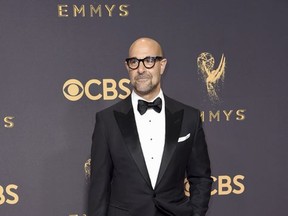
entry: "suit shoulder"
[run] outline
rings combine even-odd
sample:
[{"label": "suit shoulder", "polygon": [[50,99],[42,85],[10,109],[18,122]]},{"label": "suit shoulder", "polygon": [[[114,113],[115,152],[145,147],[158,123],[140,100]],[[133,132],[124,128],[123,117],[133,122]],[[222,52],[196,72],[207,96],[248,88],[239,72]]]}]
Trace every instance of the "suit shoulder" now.
[{"label": "suit shoulder", "polygon": [[112,105],[111,106],[97,112],[96,115],[106,116],[107,115],[111,115],[115,110],[125,112],[125,110],[128,110],[131,106],[132,108],[131,98],[130,96],[125,99],[117,102],[116,104]]},{"label": "suit shoulder", "polygon": [[171,107],[175,110],[184,109],[186,111],[194,113],[200,113],[199,109],[198,109],[194,107],[183,103],[177,100],[171,98],[165,95],[165,102],[167,105],[167,106]]}]

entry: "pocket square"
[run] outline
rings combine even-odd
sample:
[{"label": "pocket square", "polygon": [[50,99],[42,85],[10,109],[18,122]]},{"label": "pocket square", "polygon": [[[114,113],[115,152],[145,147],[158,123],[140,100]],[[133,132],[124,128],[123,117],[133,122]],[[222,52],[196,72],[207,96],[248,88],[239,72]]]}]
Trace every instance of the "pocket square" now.
[{"label": "pocket square", "polygon": [[186,136],[180,137],[179,136],[178,142],[182,142],[186,140],[190,137],[190,133],[189,132]]}]

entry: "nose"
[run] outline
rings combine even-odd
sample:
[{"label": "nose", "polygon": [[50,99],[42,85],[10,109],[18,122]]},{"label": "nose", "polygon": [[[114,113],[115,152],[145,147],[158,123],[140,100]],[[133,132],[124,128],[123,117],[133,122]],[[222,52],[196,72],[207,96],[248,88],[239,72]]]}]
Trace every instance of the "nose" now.
[{"label": "nose", "polygon": [[146,69],[143,62],[141,61],[139,62],[138,73],[140,74],[144,73]]}]

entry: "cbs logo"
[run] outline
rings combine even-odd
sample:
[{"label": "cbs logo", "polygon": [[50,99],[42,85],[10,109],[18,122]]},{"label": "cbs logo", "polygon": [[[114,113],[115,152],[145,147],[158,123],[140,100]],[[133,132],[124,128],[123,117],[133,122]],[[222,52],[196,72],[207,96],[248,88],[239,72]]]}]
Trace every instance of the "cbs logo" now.
[{"label": "cbs logo", "polygon": [[16,117],[13,116],[6,116],[6,118],[5,116],[3,120],[4,122],[4,127],[7,128],[13,128],[15,124],[14,123],[13,119]]},{"label": "cbs logo", "polygon": [[219,183],[217,184],[216,184],[218,189],[216,189],[216,188],[211,191],[211,195],[216,195],[214,194],[223,195],[227,195],[232,193],[237,195],[241,194],[245,191],[245,187],[242,181],[243,181],[245,177],[242,175],[237,175],[233,177],[233,178],[227,175],[220,175],[222,176],[218,176],[218,180],[217,178],[212,176],[213,181]]},{"label": "cbs logo", "polygon": [[118,83],[113,79],[104,79],[101,81],[97,79],[92,79],[88,81],[83,85],[79,80],[75,79],[70,79],[65,82],[63,86],[63,93],[66,98],[71,101],[76,101],[82,98],[85,93],[85,96],[91,100],[98,100],[102,98],[104,100],[113,100],[117,98],[124,99],[129,96],[131,92],[129,88],[127,86],[129,85],[130,81],[129,79],[123,78]]},{"label": "cbs logo", "polygon": [[17,204],[19,200],[19,197],[16,192],[14,191],[18,189],[18,186],[14,184],[10,184],[3,188],[0,184],[0,205],[4,204],[5,203],[12,205]]},{"label": "cbs logo", "polygon": [[[245,187],[242,181],[243,181],[245,177],[242,175],[237,175],[233,177],[233,178],[227,175],[220,175],[222,176],[218,176],[218,178],[211,176],[212,180],[213,178],[215,188],[211,190],[211,195],[228,195],[232,193],[237,195],[241,194],[245,191]],[[186,178],[184,183],[185,185],[185,193],[188,197],[189,195],[189,183]]]}]

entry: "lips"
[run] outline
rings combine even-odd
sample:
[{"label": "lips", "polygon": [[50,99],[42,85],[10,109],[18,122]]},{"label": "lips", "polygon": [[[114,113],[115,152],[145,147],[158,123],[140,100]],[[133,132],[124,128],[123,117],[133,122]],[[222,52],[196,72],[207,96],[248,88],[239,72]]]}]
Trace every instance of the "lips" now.
[{"label": "lips", "polygon": [[145,81],[151,78],[150,77],[150,76],[145,75],[143,76],[144,75],[135,77],[135,80],[138,81]]},{"label": "lips", "polygon": [[135,80],[138,82],[144,82],[148,80],[148,78],[140,78]]}]

